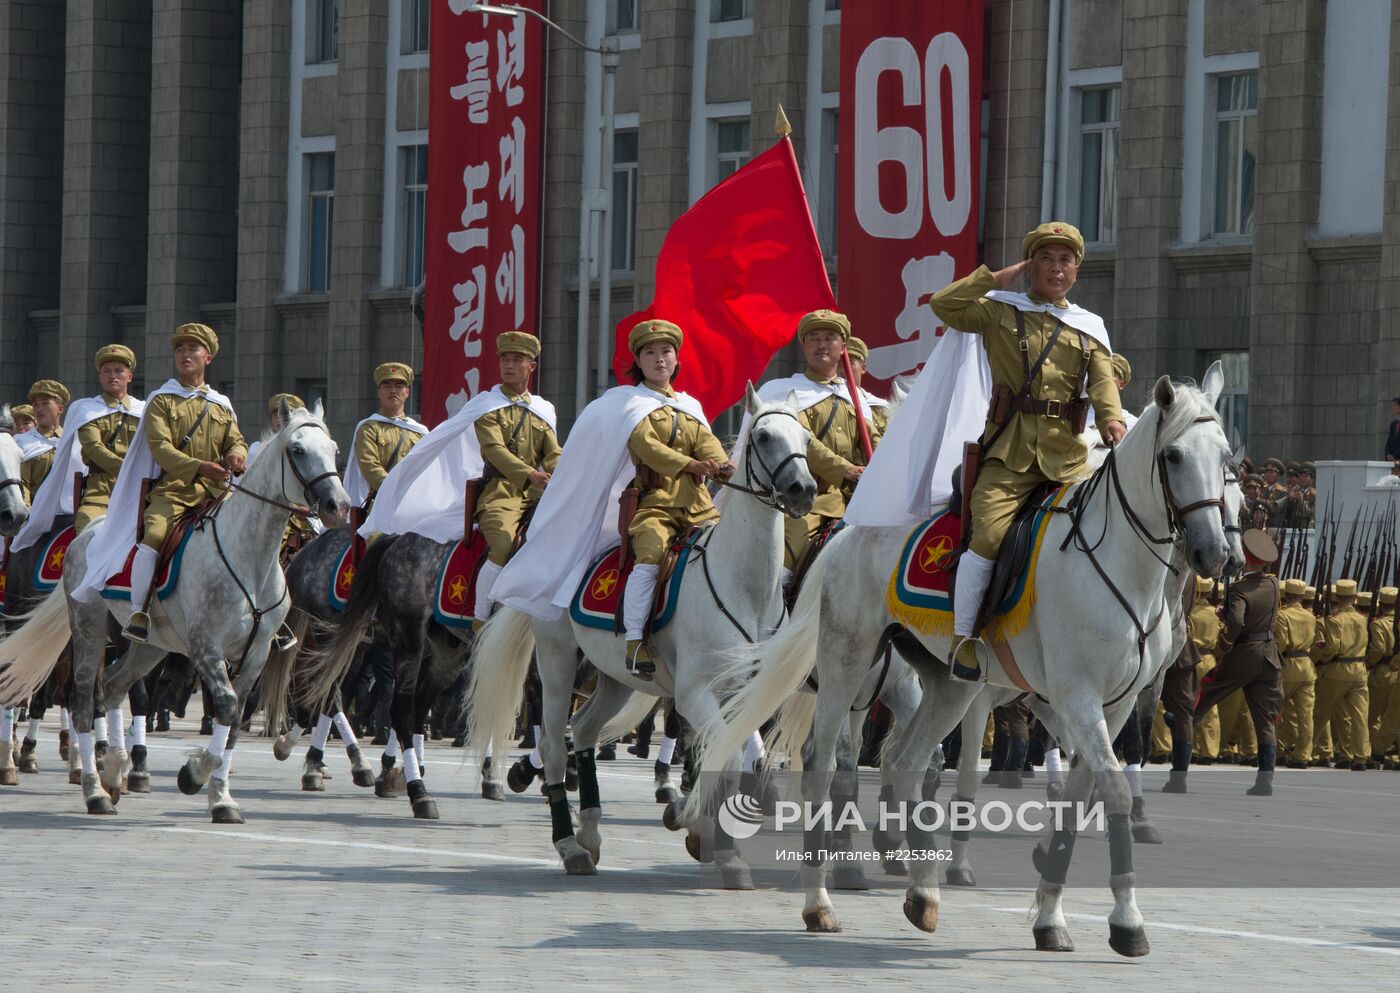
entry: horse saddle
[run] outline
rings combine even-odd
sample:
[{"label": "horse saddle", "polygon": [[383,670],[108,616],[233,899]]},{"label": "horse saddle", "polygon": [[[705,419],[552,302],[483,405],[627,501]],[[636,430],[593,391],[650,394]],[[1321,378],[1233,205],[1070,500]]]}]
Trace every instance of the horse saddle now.
[{"label": "horse saddle", "polygon": [[[570,617],[581,626],[617,633],[622,631],[623,592],[635,560],[630,554],[623,560],[625,545],[618,545],[607,550],[595,560],[575,594],[570,609]],[[685,570],[700,537],[709,530],[707,525],[691,530],[673,541],[659,570],[655,594],[646,631],[648,636],[667,627],[674,615],[678,590]]]},{"label": "horse saddle", "polygon": [[844,519],[825,520],[813,533],[802,555],[795,564],[792,574],[783,594],[786,608],[790,613],[798,599],[804,581],[819,554],[830,540],[844,526]]},{"label": "horse saddle", "polygon": [[[984,626],[998,611],[999,607],[1011,597],[1028,569],[1035,546],[1041,520],[1042,505],[1062,487],[1059,483],[1047,482],[1039,485],[1029,494],[1018,509],[1000,545],[990,581],[979,608],[975,631],[981,631]],[[955,490],[954,499],[950,500],[949,512],[956,516],[960,514],[961,501]],[[956,564],[954,564],[950,592],[951,598],[956,582]]]}]

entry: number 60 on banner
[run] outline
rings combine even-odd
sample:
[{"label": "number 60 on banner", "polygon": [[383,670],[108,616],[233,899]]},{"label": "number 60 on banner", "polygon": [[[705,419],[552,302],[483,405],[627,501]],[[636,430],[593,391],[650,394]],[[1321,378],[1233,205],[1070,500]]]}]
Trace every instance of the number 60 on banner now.
[{"label": "number 60 on banner", "polygon": [[[968,52],[958,34],[946,31],[933,37],[921,60],[915,47],[907,37],[875,37],[861,54],[855,68],[854,107],[854,211],[861,228],[872,237],[903,240],[917,237],[923,228],[924,206],[938,232],[948,238],[964,232],[973,202],[973,167]],[[922,129],[905,125],[881,126],[878,84],[885,73],[897,73],[902,107],[923,109]],[[895,163],[904,177],[904,204],[899,210],[888,210],[881,198],[881,163]],[[951,119],[944,121],[946,107]]]}]

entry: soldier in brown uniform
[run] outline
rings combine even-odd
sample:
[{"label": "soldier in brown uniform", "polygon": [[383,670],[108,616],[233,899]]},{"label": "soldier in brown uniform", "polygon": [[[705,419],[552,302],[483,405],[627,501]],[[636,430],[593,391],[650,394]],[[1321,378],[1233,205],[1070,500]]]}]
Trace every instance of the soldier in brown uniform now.
[{"label": "soldier in brown uniform", "polygon": [[[34,413],[34,427],[15,438],[24,454],[20,472],[21,488],[26,504],[30,504],[52,467],[56,451],[57,439],[63,437],[62,416],[70,398],[68,389],[55,380],[40,380],[32,385],[28,397]],[[27,435],[40,443],[29,445]]]},{"label": "soldier in brown uniform", "polygon": [[861,384],[868,370],[867,366],[869,350],[868,345],[860,338],[852,336],[847,343],[847,352],[850,359],[856,387],[860,389],[871,408],[871,416],[870,429],[873,445],[877,443],[877,438],[882,437],[887,429],[891,416],[891,407],[888,401],[876,397],[864,389]]},{"label": "soldier in brown uniform", "polygon": [[1302,579],[1287,579],[1282,585],[1282,602],[1275,621],[1275,641],[1283,660],[1282,681],[1284,700],[1278,733],[1288,768],[1306,768],[1312,756],[1313,720],[1316,674],[1311,655],[1316,639],[1317,619],[1305,603],[1309,588]]},{"label": "soldier in brown uniform", "polygon": [[32,405],[27,403],[12,405],[11,410],[11,415],[14,422],[14,431],[16,436],[31,430],[35,427],[34,413]]},{"label": "soldier in brown uniform", "polygon": [[101,400],[111,412],[94,418],[78,428],[77,439],[82,460],[88,470],[82,486],[81,503],[76,509],[74,527],[79,533],[94,519],[105,515],[118,474],[139,422],[139,415],[132,413],[135,403],[128,392],[136,362],[134,352],[125,346],[113,343],[96,352],[95,361],[101,384]]},{"label": "soldier in brown uniform", "polygon": [[1265,461],[1262,473],[1264,485],[1264,491],[1262,497],[1268,508],[1268,527],[1272,529],[1282,527],[1288,503],[1288,488],[1282,480],[1286,469],[1284,461],[1277,458],[1270,458]]},{"label": "soldier in brown uniform", "polygon": [[357,529],[384,480],[392,469],[427,434],[427,428],[405,413],[413,379],[413,371],[406,363],[386,362],[376,367],[374,374],[379,402],[379,411],[357,424],[353,439],[353,466],[347,474],[347,490],[353,503],[362,509],[352,511],[352,523]]},{"label": "soldier in brown uniform", "polygon": [[1355,608],[1357,585],[1353,579],[1337,580],[1332,589],[1333,611],[1321,622],[1322,644],[1318,656],[1317,703],[1315,714],[1315,747],[1322,752],[1321,738],[1324,730],[1330,730],[1336,767],[1363,771],[1370,752],[1368,737],[1368,675],[1365,663],[1368,645],[1368,621]]},{"label": "soldier in brown uniform", "polygon": [[1191,762],[1195,724],[1195,710],[1199,689],[1198,665],[1214,655],[1222,623],[1208,599],[1214,584],[1209,578],[1197,577],[1185,590],[1188,637],[1181,654],[1165,674],[1161,699],[1171,734],[1171,770],[1162,791],[1170,793],[1186,793],[1186,777]]},{"label": "soldier in brown uniform", "polygon": [[[1078,435],[1087,414],[1084,392],[1093,408],[1097,427],[1106,443],[1121,441],[1126,429],[1108,348],[1089,331],[1103,334],[1101,321],[1067,301],[1085,253],[1080,231],[1062,222],[1047,222],[1028,233],[1022,244],[1023,262],[992,273],[985,265],[934,294],[929,305],[945,326],[981,336],[993,379],[993,402],[984,431],[980,469],[970,494],[972,522],[970,548],[959,558],[954,603],[954,634],[949,652],[954,677],[976,681],[982,678],[975,621],[1003,538],[1023,500],[1044,482],[1072,480],[1086,469],[1088,450]],[[1031,293],[1012,302],[987,296],[1008,289],[1023,274],[1029,275]]]},{"label": "soldier in brown uniform", "polygon": [[1378,591],[1376,610],[1369,624],[1366,663],[1369,670],[1369,736],[1371,740],[1370,768],[1379,768],[1384,760],[1384,748],[1380,743],[1383,721],[1395,684],[1394,673],[1389,664],[1395,653],[1395,617],[1396,587],[1384,587]]},{"label": "soldier in brown uniform", "polygon": [[1259,744],[1259,761],[1255,784],[1246,792],[1250,795],[1271,796],[1277,748],[1274,726],[1282,707],[1281,660],[1274,638],[1274,623],[1279,604],[1278,577],[1265,573],[1265,567],[1278,559],[1278,549],[1267,533],[1253,529],[1244,533],[1245,575],[1232,584],[1224,612],[1221,644],[1223,651],[1220,665],[1205,678],[1196,708],[1198,714],[1216,704],[1236,690],[1244,692]]}]

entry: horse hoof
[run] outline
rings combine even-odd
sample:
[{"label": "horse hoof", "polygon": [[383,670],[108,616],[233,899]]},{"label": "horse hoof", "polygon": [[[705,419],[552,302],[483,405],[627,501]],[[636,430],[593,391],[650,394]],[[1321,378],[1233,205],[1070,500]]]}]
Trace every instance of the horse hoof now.
[{"label": "horse hoof", "polygon": [[685,845],[688,853],[699,863],[706,864],[713,862],[713,848],[704,841],[698,834],[692,832],[687,834]]},{"label": "horse hoof", "polygon": [[214,807],[211,812],[213,824],[245,824],[241,810],[236,807],[224,805]]},{"label": "horse hoof", "polygon": [[19,772],[25,774],[37,774],[40,770],[36,759],[33,754],[22,754],[18,757],[17,766]]},{"label": "horse hoof", "polygon": [[188,796],[197,795],[202,788],[203,784],[197,781],[188,764],[182,765],[177,776],[177,785],[181,793]]},{"label": "horse hoof", "polygon": [[1137,843],[1159,845],[1164,843],[1162,836],[1157,828],[1150,822],[1144,821],[1132,824],[1131,831],[1133,841]]},{"label": "horse hoof", "polygon": [[859,865],[847,863],[841,863],[832,868],[832,887],[839,890],[866,890],[870,888],[863,871]]},{"label": "horse hoof", "polygon": [[510,766],[507,772],[506,782],[511,791],[518,794],[524,792],[534,780],[536,774],[533,766],[529,764],[527,755]]},{"label": "horse hoof", "polygon": [[1110,934],[1109,943],[1111,948],[1117,953],[1126,957],[1141,957],[1149,954],[1150,946],[1145,931],[1142,927],[1132,928],[1110,924]]},{"label": "horse hoof", "polygon": [[904,913],[909,922],[919,929],[930,933],[936,930],[938,914],[938,909],[931,899],[919,894],[912,894],[906,896],[903,906]]},{"label": "horse hoof", "polygon": [[382,775],[374,781],[374,790],[376,797],[383,798],[396,798],[400,795],[392,782],[387,776]]},{"label": "horse hoof", "polygon": [[966,868],[948,867],[945,878],[945,885],[961,887],[977,887],[973,871]]},{"label": "horse hoof", "polygon": [[596,864],[587,851],[579,850],[566,857],[564,861],[564,866],[568,875],[574,876],[597,875],[597,870]]},{"label": "horse hoof", "polygon": [[133,793],[140,793],[147,794],[151,792],[150,787],[150,775],[148,771],[142,770],[134,770],[128,774],[126,786],[128,792]]},{"label": "horse hoof", "polygon": [[301,778],[301,787],[302,791],[313,792],[323,792],[325,789],[322,776],[316,773],[306,773]]},{"label": "horse hoof", "polygon": [[429,794],[425,785],[421,779],[408,784],[408,792],[415,819],[436,820],[440,819],[439,814],[435,801]]},{"label": "horse hoof", "polygon": [[[80,769],[73,769],[69,771],[69,776],[68,780],[71,785],[81,785],[82,779],[82,773]],[[0,785],[14,785],[17,783],[6,783],[0,780]]]},{"label": "horse hoof", "polygon": [[746,866],[732,865],[725,865],[720,867],[722,887],[728,890],[754,890],[755,886],[750,869]]},{"label": "horse hoof", "polygon": [[[11,767],[10,768],[0,769],[0,786],[14,786],[18,785],[18,776],[15,768]],[[78,779],[75,781],[70,773],[70,782],[81,782],[80,773]]]},{"label": "horse hoof", "polygon": [[1074,952],[1074,945],[1067,928],[1060,926],[1033,927],[1036,950],[1054,952]]},{"label": "horse hoof", "polygon": [[681,797],[680,791],[673,785],[668,784],[663,786],[657,787],[655,794],[655,799],[658,804],[670,804],[679,801]]},{"label": "horse hoof", "polygon": [[663,812],[662,819],[663,824],[669,831],[680,831],[683,827],[681,816],[681,799],[678,798],[669,802]]},{"label": "horse hoof", "polygon": [[292,750],[292,745],[285,735],[281,735],[275,739],[273,747],[273,755],[278,762],[285,761],[290,757]]},{"label": "horse hoof", "polygon": [[86,798],[87,813],[91,815],[115,815],[117,811],[107,794],[99,793]]},{"label": "horse hoof", "polygon": [[375,777],[372,769],[367,768],[352,769],[352,782],[355,786],[365,788],[371,788],[375,786]]},{"label": "horse hoof", "polygon": [[494,801],[504,801],[504,790],[501,782],[491,781],[482,782],[481,793],[483,799]]},{"label": "horse hoof", "polygon": [[886,875],[899,877],[908,876],[908,871],[907,866],[903,860],[895,859],[890,860],[884,860],[882,864],[883,870]]},{"label": "horse hoof", "polygon": [[823,907],[813,910],[805,910],[802,915],[803,921],[807,931],[813,933],[839,933],[843,930],[832,909],[828,907]]}]

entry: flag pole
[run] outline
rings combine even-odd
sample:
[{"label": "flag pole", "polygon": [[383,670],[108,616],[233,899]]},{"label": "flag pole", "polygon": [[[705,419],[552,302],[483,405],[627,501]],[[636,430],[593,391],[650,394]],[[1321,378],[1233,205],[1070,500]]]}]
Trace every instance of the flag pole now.
[{"label": "flag pole", "polygon": [[[873,448],[868,427],[861,404],[858,398],[858,391],[852,365],[848,351],[844,347],[841,362],[849,395],[855,414],[859,443],[868,465],[873,455]],[[775,121],[775,132],[781,140],[790,140],[792,128],[781,104],[778,104]]]}]

